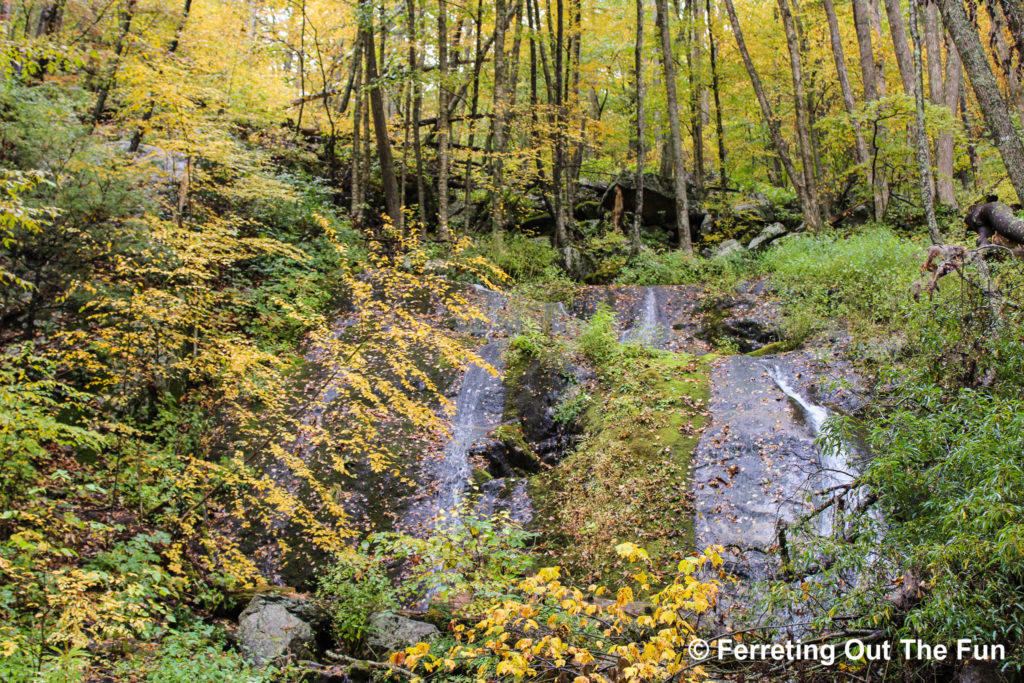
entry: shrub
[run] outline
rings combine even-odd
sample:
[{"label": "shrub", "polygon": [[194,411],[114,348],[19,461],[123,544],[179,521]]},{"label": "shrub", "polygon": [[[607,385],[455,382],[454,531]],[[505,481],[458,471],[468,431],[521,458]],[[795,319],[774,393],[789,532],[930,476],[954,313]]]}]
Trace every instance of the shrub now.
[{"label": "shrub", "polygon": [[513,233],[505,233],[498,238],[484,237],[478,241],[478,250],[517,282],[529,282],[546,279],[557,259],[557,251],[544,239]]},{"label": "shrub", "polygon": [[353,554],[340,559],[321,576],[316,596],[330,615],[334,634],[340,640],[350,644],[358,643],[366,633],[369,616],[373,613],[398,607],[390,580],[376,559],[360,554]]},{"label": "shrub", "polygon": [[618,347],[617,338],[615,330],[615,316],[613,311],[606,306],[601,306],[587,324],[580,338],[580,347],[584,354],[599,365],[608,361],[615,353]]},{"label": "shrub", "polygon": [[759,256],[749,253],[740,253],[721,258],[708,259],[678,251],[668,251],[659,253],[644,251],[633,258],[621,271],[616,281],[622,284],[649,285],[704,284],[712,285],[720,289],[726,289],[734,285],[741,279],[755,276],[759,270]]},{"label": "shrub", "polygon": [[922,253],[919,245],[897,236],[886,226],[870,226],[855,234],[845,237],[833,232],[828,232],[785,239],[771,249],[764,259],[767,269],[773,272],[773,279],[794,310],[805,309],[815,318],[844,317],[856,324],[880,324],[906,314],[911,300],[908,289],[917,275]]}]

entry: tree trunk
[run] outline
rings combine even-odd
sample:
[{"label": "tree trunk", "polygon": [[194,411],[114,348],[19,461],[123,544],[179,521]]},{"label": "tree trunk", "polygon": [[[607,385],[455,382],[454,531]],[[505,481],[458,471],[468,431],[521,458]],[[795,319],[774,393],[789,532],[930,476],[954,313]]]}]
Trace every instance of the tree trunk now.
[{"label": "tree trunk", "polygon": [[676,79],[676,71],[670,34],[668,9],[666,0],[656,0],[656,16],[660,37],[662,62],[667,96],[671,151],[673,169],[677,235],[680,248],[687,253],[693,253],[689,219],[689,209],[683,161],[683,153]]},{"label": "tree trunk", "polygon": [[924,90],[921,48],[917,17],[917,0],[909,0],[909,16],[910,30],[913,46],[913,64],[914,78],[913,82],[915,106],[915,133],[919,174],[920,195],[932,244],[940,244],[942,240],[935,216],[929,140],[926,125],[924,109]]},{"label": "tree trunk", "polygon": [[824,7],[829,27],[832,49],[845,108],[850,117],[855,137],[855,149],[857,161],[865,170],[866,187],[872,187],[873,183],[870,167],[868,149],[859,122],[854,118],[857,106],[849,79],[840,29],[834,6],[833,0],[823,0]]},{"label": "tree trunk", "polygon": [[693,142],[695,186],[697,199],[702,199],[704,192],[704,148],[703,144],[704,124],[704,102],[706,97],[703,73],[703,52],[702,33],[704,29],[703,3],[698,0],[690,0],[689,4],[692,32],[689,55],[690,66],[691,106],[691,119]]},{"label": "tree trunk", "polygon": [[[854,23],[857,37],[865,102],[872,102],[878,99],[882,82],[873,53],[870,19],[870,10],[865,0],[853,0]],[[872,186],[874,217],[876,221],[883,221],[888,201],[888,190],[886,181],[881,174],[876,174],[874,166],[878,150],[873,142],[867,147],[870,158],[867,172],[872,180]]]},{"label": "tree trunk", "polygon": [[885,0],[885,7],[889,22],[889,26],[898,67],[904,91],[910,97],[914,97],[915,87],[913,61],[907,39],[906,29],[904,25],[900,0]]},{"label": "tree trunk", "polygon": [[372,20],[372,5],[368,5],[364,17],[365,25],[363,29],[364,54],[366,61],[366,78],[369,89],[370,107],[385,199],[385,206],[393,226],[401,227],[401,199],[399,194],[392,152],[388,135],[387,120],[385,113],[383,87],[377,72],[377,57],[374,42],[374,30]]},{"label": "tree trunk", "polygon": [[781,133],[780,125],[766,96],[762,83],[750,56],[732,0],[725,0],[725,5],[736,42],[767,126],[777,159],[782,165],[786,174],[796,190],[806,222],[811,226],[812,214],[803,185],[802,178],[798,175],[788,151],[788,146]]},{"label": "tree trunk", "polygon": [[[950,117],[955,120],[963,69],[956,48],[947,39],[946,59],[944,68],[942,54],[943,32],[940,25],[937,7],[933,1],[928,3],[925,9],[925,41],[928,52],[930,98],[933,104],[946,107],[950,112]],[[957,202],[953,185],[954,162],[954,140],[951,132],[944,130],[939,133],[936,145],[936,193],[939,203],[952,209],[957,210]]]},{"label": "tree trunk", "polygon": [[491,207],[492,231],[495,236],[500,236],[504,228],[505,219],[504,208],[504,164],[506,120],[508,106],[506,92],[506,66],[505,37],[506,31],[503,19],[506,11],[506,0],[495,0],[494,80],[492,129],[493,147],[494,153],[491,160],[491,169],[494,185],[491,192],[492,203]]},{"label": "tree trunk", "polygon": [[569,246],[564,204],[565,194],[563,185],[566,155],[564,133],[565,120],[563,83],[564,73],[564,9],[563,0],[556,0],[555,32],[552,50],[554,61],[554,101],[555,115],[554,150],[552,172],[555,217],[555,243],[559,250]]},{"label": "tree trunk", "polygon": [[[482,22],[483,4],[482,0],[478,0],[475,14],[474,43],[475,52],[472,85],[472,89],[468,135],[468,146],[471,150],[475,145],[475,122],[479,106],[480,72],[483,60],[482,39]],[[474,215],[472,199],[473,179],[472,174],[473,164],[467,162],[464,179],[464,231],[467,235],[473,227]],[[467,160],[472,160],[472,151],[467,151]],[[503,19],[497,19],[498,24]]]},{"label": "tree trunk", "polygon": [[794,100],[796,115],[796,132],[803,173],[805,202],[805,218],[808,228],[813,231],[822,228],[820,206],[814,170],[813,155],[808,115],[806,107],[807,102],[803,79],[799,45],[794,22],[787,0],[778,0],[789,52],[794,90]]},{"label": "tree trunk", "polygon": [[644,195],[644,176],[646,148],[645,144],[644,107],[644,99],[645,93],[643,76],[644,22],[644,11],[643,0],[636,0],[636,28],[634,58],[634,64],[636,99],[637,168],[637,183],[633,222],[630,235],[632,256],[638,254],[641,246],[640,231],[641,233]]},{"label": "tree trunk", "polygon": [[126,46],[125,41],[129,33],[135,9],[135,0],[128,0],[120,15],[120,32],[115,47],[115,53],[107,77],[99,90],[91,115],[91,126],[95,127],[102,116],[109,93],[115,82],[119,68]]},{"label": "tree trunk", "polygon": [[438,35],[438,54],[439,72],[438,95],[438,147],[437,151],[438,161],[438,204],[437,215],[439,240],[450,240],[449,218],[448,214],[449,204],[448,186],[449,162],[449,137],[450,129],[448,105],[448,81],[447,0],[439,0],[437,23]]},{"label": "tree trunk", "polygon": [[417,28],[416,7],[417,0],[407,0],[407,38],[409,43],[408,52],[408,65],[410,73],[414,78],[412,96],[412,119],[414,123],[411,130],[415,165],[417,197],[417,217],[420,223],[420,238],[426,238],[426,192],[423,174],[422,147],[418,122],[421,116],[422,100],[422,89],[418,76],[420,66],[417,51],[418,32]]},{"label": "tree trunk", "polygon": [[964,219],[965,224],[969,230],[979,233],[979,245],[989,244],[989,237],[997,234],[1019,244],[1024,244],[1024,220],[1018,218],[1010,207],[1003,202],[996,201],[976,204],[968,209]]},{"label": "tree trunk", "polygon": [[708,20],[709,56],[712,79],[712,87],[715,106],[716,132],[718,151],[720,184],[723,189],[728,186],[727,159],[727,154],[723,122],[718,69],[718,51],[717,42],[714,32],[714,23],[711,8],[711,0],[706,0],[706,8]]},{"label": "tree trunk", "polygon": [[989,65],[977,31],[970,21],[960,0],[937,0],[945,26],[957,47],[988,128],[996,145],[1015,191],[1020,199],[1024,199],[1024,149],[1014,127],[1006,103],[1002,97]]},{"label": "tree trunk", "polygon": [[362,42],[361,35],[354,48],[356,57],[354,77],[354,86],[355,94],[353,108],[353,134],[350,179],[350,218],[354,228],[359,229],[362,223],[363,204],[361,187],[362,147],[363,92],[362,63]]}]

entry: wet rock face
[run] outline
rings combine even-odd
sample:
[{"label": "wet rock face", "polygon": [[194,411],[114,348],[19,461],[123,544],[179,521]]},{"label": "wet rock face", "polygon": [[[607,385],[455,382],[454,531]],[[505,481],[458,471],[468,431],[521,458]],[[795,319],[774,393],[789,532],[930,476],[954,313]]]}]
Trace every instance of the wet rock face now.
[{"label": "wet rock face", "polygon": [[580,386],[591,380],[592,372],[580,366],[555,367],[535,358],[506,385],[506,421],[496,432],[496,438],[475,448],[472,455],[486,459],[491,474],[497,477],[511,476],[515,471],[534,473],[542,470],[542,464],[555,465],[573,447],[581,426],[574,422],[565,423],[556,419],[558,405]]},{"label": "wet rock face", "polygon": [[430,642],[441,636],[438,628],[432,624],[411,619],[391,613],[381,612],[371,616],[368,623],[369,633],[366,643],[373,652],[382,653],[399,651],[421,642]]},{"label": "wet rock face", "polygon": [[767,553],[775,542],[779,521],[792,522],[809,506],[802,494],[809,477],[816,469],[818,457],[812,433],[795,418],[791,405],[769,376],[765,361],[743,356],[733,356],[723,360],[714,370],[712,405],[713,424],[705,431],[694,457],[693,480],[696,511],[696,534],[698,548],[717,543],[725,546],[733,564],[731,570],[740,576],[759,577],[770,572],[774,564]]},{"label": "wet rock face", "polygon": [[778,322],[778,312],[772,307],[759,300],[757,292],[750,292],[732,296],[725,296],[706,300],[702,306],[703,315],[699,337],[711,343],[723,339],[735,340],[740,351],[746,353],[759,349],[770,343],[781,341],[782,337]]},{"label": "wet rock face", "polygon": [[310,658],[316,651],[317,633],[326,622],[325,614],[311,601],[297,597],[271,594],[262,594],[254,596],[240,616],[237,635],[243,654],[256,664],[263,665],[283,657]]}]

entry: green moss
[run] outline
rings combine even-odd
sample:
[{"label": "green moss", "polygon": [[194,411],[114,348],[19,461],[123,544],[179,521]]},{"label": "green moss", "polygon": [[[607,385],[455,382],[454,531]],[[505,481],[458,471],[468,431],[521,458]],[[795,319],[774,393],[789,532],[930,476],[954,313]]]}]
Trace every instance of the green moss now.
[{"label": "green moss", "polygon": [[531,496],[537,509],[534,525],[543,540],[540,548],[553,563],[567,567],[576,579],[610,584],[622,578],[627,568],[613,552],[614,545],[628,540],[644,546],[660,569],[671,569],[678,558],[694,552],[694,529],[689,485],[691,460],[706,420],[711,355],[702,358],[664,352],[636,352],[635,347],[619,347],[601,366],[601,386],[585,414],[586,434],[579,447],[558,467],[531,480]]},{"label": "green moss", "polygon": [[782,341],[769,343],[761,348],[750,352],[746,355],[753,357],[760,357],[776,353],[791,351],[800,346],[800,342],[793,340],[784,340]]},{"label": "green moss", "polygon": [[493,479],[493,477],[490,473],[483,469],[476,468],[472,470],[471,476],[474,484],[479,487]]}]

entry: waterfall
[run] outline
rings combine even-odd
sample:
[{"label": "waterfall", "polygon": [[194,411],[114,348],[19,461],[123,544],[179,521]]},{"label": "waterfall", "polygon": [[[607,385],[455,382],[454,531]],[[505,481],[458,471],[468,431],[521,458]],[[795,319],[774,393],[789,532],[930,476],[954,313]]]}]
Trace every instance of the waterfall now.
[{"label": "waterfall", "polygon": [[[826,491],[836,486],[850,483],[856,478],[857,474],[850,464],[848,453],[841,445],[831,447],[820,442],[817,449],[820,469],[819,476],[815,483],[818,491]],[[829,415],[825,408],[812,402],[793,387],[777,365],[766,368],[768,373],[780,390],[798,404],[803,412],[814,436],[818,438]],[[830,536],[834,529],[835,510],[830,507],[817,516],[816,525],[819,535]],[[831,493],[821,497],[818,502],[824,502]]]},{"label": "waterfall", "polygon": [[[409,528],[423,531],[441,525],[457,524],[460,509],[468,489],[472,471],[470,453],[473,447],[487,439],[500,422],[504,407],[505,391],[501,375],[504,369],[503,344],[497,341],[489,341],[477,352],[484,364],[472,364],[464,371],[454,403],[451,428],[448,439],[439,457],[427,459],[424,466],[423,479],[427,493],[411,505],[405,521]],[[484,339],[489,339],[496,330],[497,311],[506,304],[504,296],[498,292],[474,285],[475,290],[483,300],[489,322]],[[488,366],[498,373],[493,374]]]},{"label": "waterfall", "polygon": [[633,343],[645,346],[659,346],[661,341],[662,327],[659,323],[659,307],[654,287],[644,287],[644,296],[640,304],[638,313],[634,318],[634,322],[621,333],[619,341],[623,343]]}]

